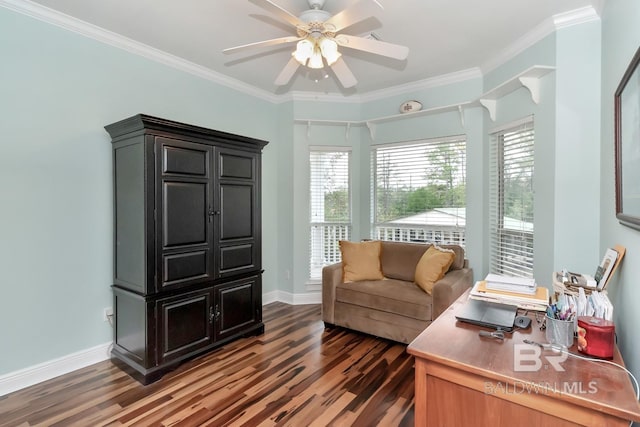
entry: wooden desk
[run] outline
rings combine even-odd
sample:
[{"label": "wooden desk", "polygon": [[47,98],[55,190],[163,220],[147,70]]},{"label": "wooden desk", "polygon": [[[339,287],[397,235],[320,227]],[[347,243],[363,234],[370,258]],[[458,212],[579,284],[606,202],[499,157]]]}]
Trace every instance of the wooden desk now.
[{"label": "wooden desk", "polygon": [[[540,331],[533,313],[528,313],[533,320],[530,329],[507,334],[504,341],[479,336],[478,332],[484,328],[456,321],[454,314],[468,298],[468,292],[463,295],[408,346],[408,352],[415,356],[415,426],[422,426],[585,426],[629,426],[629,420],[640,421],[640,406],[630,379],[622,369],[608,364],[577,359],[570,356],[562,362],[562,354],[523,343],[527,339],[546,344],[544,331]],[[624,364],[616,347],[614,362]],[[555,362],[565,371],[558,371],[551,362]],[[578,354],[575,346],[569,351]]]}]

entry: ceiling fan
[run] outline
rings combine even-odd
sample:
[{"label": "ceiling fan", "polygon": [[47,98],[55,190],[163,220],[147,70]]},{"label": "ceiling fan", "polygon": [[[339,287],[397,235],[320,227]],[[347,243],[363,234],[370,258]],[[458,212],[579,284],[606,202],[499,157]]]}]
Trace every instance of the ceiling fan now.
[{"label": "ceiling fan", "polygon": [[261,41],[229,48],[222,50],[226,54],[248,49],[297,42],[295,51],[292,53],[292,57],[275,80],[277,86],[287,85],[300,65],[315,69],[325,68],[325,64],[331,68],[344,88],[356,86],[357,80],[342,58],[342,54],[338,50],[338,46],[362,51],[400,60],[407,59],[409,48],[373,39],[338,33],[342,30],[371,16],[383,9],[381,4],[376,0],[360,0],[333,16],[322,8],[326,0],[308,0],[309,9],[296,16],[269,0],[250,0],[295,27],[296,35]]}]

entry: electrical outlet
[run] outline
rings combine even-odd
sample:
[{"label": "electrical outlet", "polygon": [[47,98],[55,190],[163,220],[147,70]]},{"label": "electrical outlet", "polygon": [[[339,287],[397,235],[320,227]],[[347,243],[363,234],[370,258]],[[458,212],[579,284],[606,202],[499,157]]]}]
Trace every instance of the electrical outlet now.
[{"label": "electrical outlet", "polygon": [[103,311],[103,321],[107,322],[109,321],[109,317],[113,316],[113,311],[112,307],[105,307]]}]

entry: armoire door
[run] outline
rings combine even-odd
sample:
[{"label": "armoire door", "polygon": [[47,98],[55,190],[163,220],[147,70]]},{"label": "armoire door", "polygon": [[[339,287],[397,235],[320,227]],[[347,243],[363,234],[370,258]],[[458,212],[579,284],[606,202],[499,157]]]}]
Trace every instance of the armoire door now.
[{"label": "armoire door", "polygon": [[214,336],[214,330],[213,326],[214,316],[212,301],[212,288],[204,288],[206,289],[157,300],[156,309],[158,320],[156,324],[158,332],[158,364],[163,364],[195,352],[212,344]]},{"label": "armoire door", "polygon": [[156,218],[158,265],[156,284],[157,291],[172,289],[203,282],[214,278],[215,260],[212,253],[213,223],[216,213],[213,208],[212,188],[213,184],[212,158],[213,149],[206,145],[156,136],[156,146],[157,172]]},{"label": "armoire door", "polygon": [[261,321],[262,313],[260,302],[261,292],[261,280],[260,276],[254,276],[215,286],[214,292],[215,341],[220,340],[239,333],[251,326],[256,324]]},{"label": "armoire door", "polygon": [[244,151],[223,148],[216,150],[216,171],[217,175],[216,196],[216,204],[220,215],[216,223],[215,241],[214,245],[217,251],[217,276],[224,277],[251,272],[255,272],[260,266],[258,233],[260,217],[258,186],[258,172],[257,154]]}]

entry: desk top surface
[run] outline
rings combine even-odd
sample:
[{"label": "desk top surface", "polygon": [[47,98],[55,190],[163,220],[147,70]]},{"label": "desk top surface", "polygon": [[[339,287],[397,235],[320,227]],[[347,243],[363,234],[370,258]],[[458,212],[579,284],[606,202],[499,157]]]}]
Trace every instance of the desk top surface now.
[{"label": "desk top surface", "polygon": [[[628,375],[624,370],[609,363],[581,359],[522,342],[528,340],[546,344],[545,332],[541,329],[535,313],[530,311],[527,315],[532,318],[531,327],[525,330],[516,330],[512,333],[505,333],[504,341],[480,336],[479,331],[488,329],[458,321],[454,315],[468,299],[468,290],[408,346],[408,352],[418,358],[479,375],[487,379],[486,387],[501,387],[507,391],[550,395],[575,404],[599,410],[629,420],[640,421],[640,405],[636,399],[636,393]],[[621,355],[616,347],[613,362],[623,365]],[[568,352],[581,356],[574,345]],[[538,318],[543,319],[545,314],[539,313]]]}]

